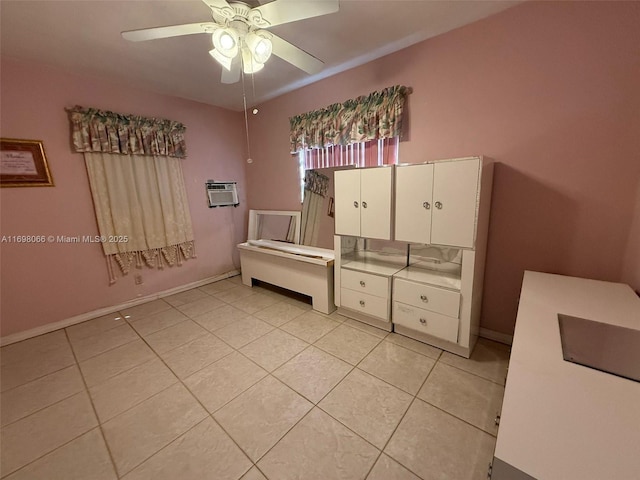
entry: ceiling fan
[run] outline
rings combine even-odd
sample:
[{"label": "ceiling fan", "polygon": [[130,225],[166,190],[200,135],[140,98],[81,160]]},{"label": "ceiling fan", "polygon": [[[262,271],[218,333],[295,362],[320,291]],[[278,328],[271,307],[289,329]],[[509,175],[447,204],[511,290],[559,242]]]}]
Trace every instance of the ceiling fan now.
[{"label": "ceiling fan", "polygon": [[123,39],[134,41],[142,41],[179,36],[204,33],[212,35],[213,49],[208,53],[223,66],[221,82],[226,83],[235,83],[240,79],[241,69],[248,75],[261,70],[272,53],[311,75],[317,73],[323,68],[323,62],[306,52],[267,30],[269,27],[336,12],[339,8],[339,0],[278,0],[253,8],[248,4],[240,1],[214,0],[201,0],[212,10],[213,22],[196,23],[134,30],[122,32]]}]

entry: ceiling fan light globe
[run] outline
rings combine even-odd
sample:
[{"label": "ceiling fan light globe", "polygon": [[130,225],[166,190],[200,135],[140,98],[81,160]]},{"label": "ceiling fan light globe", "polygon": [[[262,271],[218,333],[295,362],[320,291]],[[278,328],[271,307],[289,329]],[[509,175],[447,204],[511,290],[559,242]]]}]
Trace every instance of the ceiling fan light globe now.
[{"label": "ceiling fan light globe", "polygon": [[234,58],[238,53],[238,34],[232,28],[220,28],[213,33],[212,38],[214,49],[219,53],[229,58]]},{"label": "ceiling fan light globe", "polygon": [[251,53],[255,61],[263,64],[270,58],[272,51],[272,43],[267,32],[263,31],[249,32],[245,38],[245,42]]},{"label": "ceiling fan light globe", "polygon": [[251,52],[247,48],[243,48],[242,52],[243,66],[243,70],[245,74],[253,74],[263,69],[264,67],[264,63],[260,63],[255,61]]},{"label": "ceiling fan light globe", "polygon": [[230,58],[222,54],[214,48],[214,49],[210,50],[209,53],[216,61],[222,65],[222,67],[229,71],[231,70],[231,68],[232,58]]}]

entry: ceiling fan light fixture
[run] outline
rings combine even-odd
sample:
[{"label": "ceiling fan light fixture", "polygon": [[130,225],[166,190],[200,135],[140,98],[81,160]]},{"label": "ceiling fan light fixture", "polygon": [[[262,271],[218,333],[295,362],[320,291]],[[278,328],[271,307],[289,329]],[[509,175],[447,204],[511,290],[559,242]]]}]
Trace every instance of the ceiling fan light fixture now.
[{"label": "ceiling fan light fixture", "polygon": [[254,32],[249,32],[244,39],[245,44],[249,49],[256,63],[264,64],[269,59],[272,53],[272,49],[271,34],[263,30],[259,30]]},{"label": "ceiling fan light fixture", "polygon": [[264,63],[260,63],[255,61],[254,57],[247,47],[242,49],[243,70],[245,74],[253,74],[263,69],[264,67]]},{"label": "ceiling fan light fixture", "polygon": [[225,55],[221,54],[218,50],[214,48],[208,52],[211,56],[227,70],[230,71],[231,69],[232,58],[228,57]]},{"label": "ceiling fan light fixture", "polygon": [[231,28],[220,28],[215,31],[212,36],[212,40],[214,48],[217,52],[231,59],[235,57],[238,53],[238,46],[239,40],[237,32]]}]

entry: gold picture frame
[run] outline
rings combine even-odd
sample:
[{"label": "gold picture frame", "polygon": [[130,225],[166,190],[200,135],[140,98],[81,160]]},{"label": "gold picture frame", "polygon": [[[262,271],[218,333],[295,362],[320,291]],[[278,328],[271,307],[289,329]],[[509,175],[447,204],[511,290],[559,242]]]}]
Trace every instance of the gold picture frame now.
[{"label": "gold picture frame", "polygon": [[1,138],[0,155],[0,187],[55,186],[47,162],[42,140],[30,140]]}]

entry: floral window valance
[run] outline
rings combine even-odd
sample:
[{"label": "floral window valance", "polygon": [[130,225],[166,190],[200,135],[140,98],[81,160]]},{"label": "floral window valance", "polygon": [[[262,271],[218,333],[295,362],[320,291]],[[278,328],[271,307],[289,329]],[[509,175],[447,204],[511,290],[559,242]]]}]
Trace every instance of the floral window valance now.
[{"label": "floral window valance", "polygon": [[402,118],[406,96],[410,92],[407,87],[398,85],[341,103],[331,105],[322,109],[295,116],[290,118],[291,131],[290,136],[292,153],[311,148],[323,148],[336,145],[346,145],[380,139],[399,137],[401,133],[402,123]]},{"label": "floral window valance", "polygon": [[304,185],[304,189],[325,197],[327,193],[328,188],[329,178],[326,176],[314,170],[307,170],[305,173]]},{"label": "floral window valance", "polygon": [[75,152],[98,152],[115,154],[161,156],[181,158],[186,158],[186,146],[184,136],[186,128],[183,124],[170,120],[149,118],[131,115],[127,115],[77,106],[68,110],[72,126],[72,138]]}]

